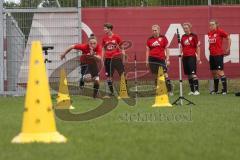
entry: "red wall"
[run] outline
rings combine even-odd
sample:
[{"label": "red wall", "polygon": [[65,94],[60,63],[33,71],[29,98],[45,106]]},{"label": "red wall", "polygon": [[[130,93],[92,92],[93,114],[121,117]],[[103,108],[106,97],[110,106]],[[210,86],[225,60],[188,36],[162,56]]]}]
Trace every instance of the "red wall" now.
[{"label": "red wall", "polygon": [[[213,7],[165,7],[143,8],[97,8],[83,9],[83,22],[88,25],[99,38],[100,42],[103,35],[103,24],[108,21],[114,25],[114,32],[122,36],[123,39],[128,40],[132,40],[134,46],[128,52],[130,55],[130,62],[133,57],[132,55],[136,52],[138,61],[145,60],[145,44],[147,39],[151,34],[151,26],[154,24],[159,24],[161,28],[161,33],[165,34],[170,24],[187,22],[191,22],[193,25],[193,31],[198,35],[202,45],[201,44],[202,56],[203,64],[198,65],[198,74],[201,79],[208,79],[210,75],[208,62],[205,56],[204,42],[205,44],[204,36],[208,31],[208,21],[213,18],[218,20],[222,28],[226,31],[231,34],[239,34],[240,30],[240,6],[223,6],[219,7],[217,6]],[[240,64],[228,62],[225,66],[226,76],[233,78],[240,78]],[[174,78],[178,78],[178,61],[176,55],[171,58],[170,77]],[[171,43],[170,48],[176,48],[177,44],[176,35],[174,39]],[[86,39],[86,35],[84,35],[84,39]]]}]

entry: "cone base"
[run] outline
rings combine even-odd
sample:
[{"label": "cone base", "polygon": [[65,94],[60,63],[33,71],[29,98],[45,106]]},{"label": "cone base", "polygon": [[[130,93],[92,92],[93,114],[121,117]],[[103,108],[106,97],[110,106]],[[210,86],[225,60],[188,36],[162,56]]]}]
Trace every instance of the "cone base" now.
[{"label": "cone base", "polygon": [[13,138],[12,143],[31,143],[35,142],[42,143],[63,143],[67,142],[67,140],[64,136],[57,132],[50,132],[48,133],[21,133],[15,137]]},{"label": "cone base", "polygon": [[71,105],[69,108],[70,109],[74,109],[76,108]]},{"label": "cone base", "polygon": [[107,96],[107,95],[102,98],[106,99],[111,97],[109,96]]},{"label": "cone base", "polygon": [[127,99],[131,97],[128,96],[118,96],[118,99]]},{"label": "cone base", "polygon": [[162,104],[155,104],[151,106],[153,107],[171,107],[173,106],[169,103],[164,103]]},{"label": "cone base", "polygon": [[76,108],[71,105],[72,106],[61,106],[57,105],[53,108],[58,109],[70,109],[71,110]]}]

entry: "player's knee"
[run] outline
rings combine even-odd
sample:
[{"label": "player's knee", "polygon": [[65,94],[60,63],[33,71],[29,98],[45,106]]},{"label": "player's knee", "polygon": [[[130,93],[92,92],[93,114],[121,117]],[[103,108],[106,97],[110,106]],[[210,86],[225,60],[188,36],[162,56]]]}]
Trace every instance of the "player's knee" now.
[{"label": "player's knee", "polygon": [[218,72],[214,70],[210,72],[213,74],[211,75],[215,78],[218,77]]},{"label": "player's knee", "polygon": [[219,70],[217,73],[220,77],[224,76],[225,75],[223,70]]},{"label": "player's knee", "polygon": [[83,81],[85,82],[89,82],[93,79],[92,78],[91,74],[85,74],[83,77]]},{"label": "player's knee", "polygon": [[164,74],[166,79],[167,77],[168,79],[168,74],[167,73]]},{"label": "player's knee", "polygon": [[100,79],[99,76],[96,76],[94,79],[94,83],[98,83],[99,84],[100,83]]},{"label": "player's knee", "polygon": [[108,76],[110,77],[107,77],[107,81],[112,81],[112,77]]},{"label": "player's knee", "polygon": [[196,74],[192,74],[191,76],[193,80],[197,80],[198,78]]},{"label": "player's knee", "polygon": [[100,84],[99,80],[94,80],[94,84],[96,85],[100,85]]},{"label": "player's knee", "polygon": [[192,79],[192,75],[188,75],[188,79]]}]

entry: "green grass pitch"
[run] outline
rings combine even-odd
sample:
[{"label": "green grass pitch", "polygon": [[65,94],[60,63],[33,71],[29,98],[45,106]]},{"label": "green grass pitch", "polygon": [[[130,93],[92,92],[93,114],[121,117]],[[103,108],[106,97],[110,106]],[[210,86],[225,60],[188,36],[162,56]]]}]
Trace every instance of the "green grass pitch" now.
[{"label": "green grass pitch", "polygon": [[[138,98],[137,106],[131,107],[122,101],[118,101],[118,107],[109,113],[98,118],[84,122],[69,122],[63,121],[57,118],[57,127],[59,132],[68,138],[67,144],[11,144],[11,139],[20,132],[22,120],[24,101],[24,97],[0,97],[0,124],[1,128],[0,133],[0,160],[18,160],[29,159],[40,160],[44,159],[53,160],[59,159],[84,160],[130,160],[134,159],[141,160],[167,159],[178,160],[206,160],[223,159],[238,160],[240,156],[240,98],[230,94],[225,96],[219,95],[210,95],[207,93],[203,93],[199,96],[185,96],[189,99],[196,103],[196,106],[175,106],[172,108],[152,108],[151,106],[154,102],[154,98]],[[88,97],[72,96],[73,104],[76,108],[75,112],[84,112],[92,109],[102,102],[99,100],[94,100]],[[170,97],[171,101],[175,100],[178,96]]]}]

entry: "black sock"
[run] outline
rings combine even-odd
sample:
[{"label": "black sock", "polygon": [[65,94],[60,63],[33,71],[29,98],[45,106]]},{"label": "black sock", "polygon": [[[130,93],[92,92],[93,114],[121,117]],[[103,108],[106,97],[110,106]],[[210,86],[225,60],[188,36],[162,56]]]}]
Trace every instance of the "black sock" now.
[{"label": "black sock", "polygon": [[188,80],[189,82],[190,88],[192,93],[193,91],[194,93],[194,82],[192,78]]},{"label": "black sock", "polygon": [[79,83],[80,87],[82,87],[84,86],[84,82],[83,78],[80,78],[80,85]]},{"label": "black sock", "polygon": [[194,79],[193,81],[194,91],[199,91],[199,83],[198,79]]},{"label": "black sock", "polygon": [[219,80],[219,78],[214,78],[214,92],[218,92]]},{"label": "black sock", "polygon": [[95,82],[93,88],[94,88],[93,97],[95,98],[97,96],[99,88],[99,83],[97,82]]},{"label": "black sock", "polygon": [[155,86],[157,86],[157,79],[155,79]]},{"label": "black sock", "polygon": [[172,92],[172,86],[171,81],[172,80],[168,79],[166,80],[166,84],[168,92]]},{"label": "black sock", "polygon": [[114,90],[113,89],[113,84],[111,80],[108,80],[107,82],[111,93],[113,94]]},{"label": "black sock", "polygon": [[223,88],[222,92],[223,90],[223,92],[227,92],[227,78],[225,76],[221,76],[221,80]]}]

